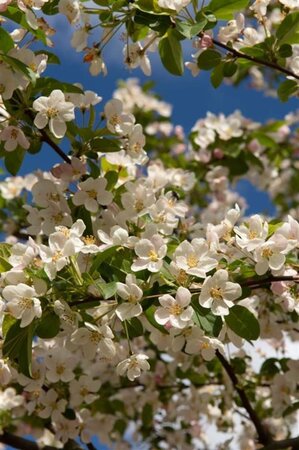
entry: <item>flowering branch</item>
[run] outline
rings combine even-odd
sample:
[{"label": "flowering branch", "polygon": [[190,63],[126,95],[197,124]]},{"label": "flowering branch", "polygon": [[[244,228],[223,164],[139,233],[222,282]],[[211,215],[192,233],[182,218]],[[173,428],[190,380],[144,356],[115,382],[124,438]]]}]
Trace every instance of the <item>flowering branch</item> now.
[{"label": "flowering branch", "polygon": [[[230,53],[237,58],[240,58],[248,60],[255,63],[256,64],[260,65],[265,66],[278,71],[299,80],[299,75],[294,74],[293,72],[275,63],[268,61],[262,60],[262,59],[245,54],[219,41],[213,38],[212,39],[213,44],[219,47],[224,49]],[[203,38],[204,34],[205,33],[201,32],[198,36]]]},{"label": "flowering branch", "polygon": [[284,440],[276,441],[273,442],[268,445],[267,445],[260,449],[262,450],[279,450],[287,448],[292,448],[290,449],[295,450],[299,448],[299,437],[295,437],[297,438],[289,438]]},{"label": "flowering branch", "polygon": [[71,164],[71,160],[60,148],[48,135],[42,128],[40,131],[40,132],[42,139],[42,141],[48,144],[66,163]]},{"label": "flowering branch", "polygon": [[[40,448],[38,444],[34,442],[24,438],[12,434],[7,432],[4,432],[4,433],[0,435],[0,442],[7,445],[11,446],[17,449],[24,450],[39,450]],[[47,445],[42,448],[45,450],[56,450],[55,447],[49,446]]]},{"label": "flowering branch", "polygon": [[[217,350],[216,354],[219,360],[224,368],[230,379],[235,389],[239,396],[243,406],[246,410],[251,420],[254,425],[257,432],[260,443],[267,445],[272,443],[272,439],[268,431],[266,430],[257,414],[253,408],[249,400],[245,391],[241,388],[237,377],[232,367],[223,355]],[[269,450],[268,446],[266,450]],[[278,446],[274,448],[279,448]]]}]

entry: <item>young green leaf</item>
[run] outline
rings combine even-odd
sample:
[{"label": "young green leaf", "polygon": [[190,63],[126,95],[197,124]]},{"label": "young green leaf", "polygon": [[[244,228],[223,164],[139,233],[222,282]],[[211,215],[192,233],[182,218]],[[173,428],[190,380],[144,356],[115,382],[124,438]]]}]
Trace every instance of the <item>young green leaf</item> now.
[{"label": "young green leaf", "polygon": [[180,42],[176,34],[173,30],[169,30],[161,39],[159,43],[159,52],[161,60],[164,66],[171,74],[179,76],[183,75],[184,69],[182,49]]},{"label": "young green leaf", "polygon": [[249,3],[249,0],[213,0],[208,4],[207,8],[208,10],[213,12],[217,19],[227,20],[232,19],[234,18],[234,14],[247,7]]},{"label": "young green leaf", "polygon": [[259,323],[255,316],[246,308],[240,305],[234,305],[230,310],[229,315],[225,316],[225,321],[229,328],[235,333],[239,336],[249,341],[258,339],[260,332],[260,328]]},{"label": "young green leaf", "polygon": [[221,61],[221,55],[218,51],[210,49],[208,49],[199,55],[197,62],[199,68],[205,70],[209,70],[219,65]]}]

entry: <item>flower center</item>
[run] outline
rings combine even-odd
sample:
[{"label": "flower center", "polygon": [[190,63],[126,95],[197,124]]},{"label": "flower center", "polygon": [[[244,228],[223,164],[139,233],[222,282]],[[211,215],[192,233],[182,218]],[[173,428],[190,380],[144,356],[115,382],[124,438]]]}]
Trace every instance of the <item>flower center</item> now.
[{"label": "flower center", "polygon": [[65,365],[64,364],[60,364],[56,366],[56,372],[58,375],[62,375],[64,373],[65,369]]},{"label": "flower center", "polygon": [[178,316],[182,314],[183,310],[183,309],[180,305],[176,304],[172,305],[169,309],[170,314],[175,315],[173,316]]},{"label": "flower center", "polygon": [[193,253],[189,255],[188,255],[187,259],[187,263],[189,268],[193,268],[197,266],[198,262],[198,260],[197,256]]},{"label": "flower center", "polygon": [[58,113],[59,112],[57,108],[51,107],[47,110],[47,114],[48,118],[53,118],[57,117]]},{"label": "flower center", "polygon": [[20,301],[20,307],[25,310],[26,309],[31,309],[33,304],[33,300],[30,298],[23,297]]},{"label": "flower center", "polygon": [[211,288],[210,290],[210,294],[213,299],[216,300],[222,300],[223,298],[223,296],[221,288]]},{"label": "flower center", "polygon": [[90,245],[95,244],[96,240],[94,236],[90,235],[88,235],[82,238],[85,245]]},{"label": "flower center", "polygon": [[269,248],[266,248],[262,250],[262,257],[267,258],[271,257],[273,255],[273,251]]},{"label": "flower center", "polygon": [[89,190],[91,191],[87,191],[89,197],[93,199],[96,199],[97,197],[97,192],[94,190]]},{"label": "flower center", "polygon": [[157,262],[158,260],[159,259],[157,254],[155,250],[150,250],[148,254],[149,259],[154,262]]},{"label": "flower center", "polygon": [[255,231],[251,230],[249,232],[249,239],[255,239],[258,235],[259,234]]}]

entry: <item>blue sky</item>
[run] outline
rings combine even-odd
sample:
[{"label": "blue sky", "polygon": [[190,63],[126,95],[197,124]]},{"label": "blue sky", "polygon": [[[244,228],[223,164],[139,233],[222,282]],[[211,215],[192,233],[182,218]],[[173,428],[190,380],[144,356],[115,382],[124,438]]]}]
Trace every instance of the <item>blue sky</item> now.
[{"label": "blue sky", "polygon": [[[279,119],[292,110],[296,109],[296,101],[292,100],[287,103],[282,103],[277,99],[264,96],[263,92],[258,92],[250,88],[248,80],[237,88],[227,85],[221,85],[218,89],[214,89],[209,82],[209,73],[203,71],[194,79],[187,69],[183,77],[176,77],[168,73],[162,66],[157,55],[150,52],[149,56],[152,61],[152,76],[149,78],[155,82],[155,90],[166,101],[173,105],[173,119],[175,124],[182,124],[187,134],[197,119],[206,115],[207,111],[229,114],[239,108],[244,116],[262,122],[271,118]],[[104,52],[104,58],[108,68],[108,75],[93,77],[89,74],[88,64],[83,63],[83,54],[75,52],[70,45],[71,32],[65,18],[54,19],[57,32],[53,39],[55,45],[52,51],[59,56],[62,62],[61,66],[51,65],[48,69],[46,74],[71,83],[80,82],[86,89],[93,90],[103,97],[103,103],[110,99],[118,80],[136,77],[143,81],[149,80],[139,69],[130,71],[123,65],[122,43],[118,34],[112,43],[108,44]],[[239,192],[248,199],[249,208],[246,213],[253,213],[261,211],[273,211],[267,195],[257,191],[248,183],[242,181],[239,185]],[[57,156],[48,148],[44,148],[39,155],[28,155],[21,173],[26,173],[37,168],[47,170],[50,166],[59,161]],[[185,59],[191,60],[190,55],[194,50],[188,42],[185,46]]]}]

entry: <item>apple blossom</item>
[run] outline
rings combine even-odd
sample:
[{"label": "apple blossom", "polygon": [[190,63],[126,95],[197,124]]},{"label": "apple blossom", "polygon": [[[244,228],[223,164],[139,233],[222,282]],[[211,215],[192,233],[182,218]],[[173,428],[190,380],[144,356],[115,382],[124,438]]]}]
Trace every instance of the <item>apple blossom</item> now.
[{"label": "apple blossom", "polygon": [[221,269],[216,271],[213,275],[206,278],[203,284],[201,292],[199,296],[199,301],[200,305],[206,308],[211,308],[213,314],[222,316],[229,314],[229,309],[234,305],[233,300],[237,299],[241,296],[242,290],[239,284],[228,281],[229,273],[225,270]]},{"label": "apple blossom", "polygon": [[155,311],[155,320],[161,325],[165,325],[169,323],[172,326],[179,329],[184,328],[189,325],[193,314],[193,309],[190,305],[191,299],[191,294],[189,290],[183,287],[179,287],[176,294],[175,298],[168,294],[166,294],[158,298],[161,306]]},{"label": "apple blossom", "polygon": [[121,376],[126,375],[130,381],[133,381],[141,375],[142,371],[146,371],[150,370],[150,366],[147,360],[148,356],[144,354],[133,354],[133,355],[119,363],[116,369],[117,373]]},{"label": "apple blossom", "polygon": [[23,283],[20,283],[15,286],[7,286],[3,289],[2,294],[7,303],[6,306],[7,311],[14,317],[21,320],[20,327],[25,327],[31,323],[35,317],[41,317],[42,313],[41,303],[37,296],[35,289]]},{"label": "apple blossom", "polygon": [[54,89],[51,93],[49,97],[42,96],[37,99],[33,102],[33,109],[38,112],[33,122],[37,128],[42,129],[46,127],[48,122],[51,133],[57,138],[62,138],[65,134],[67,128],[65,122],[71,121],[75,118],[74,111],[74,105],[70,102],[65,102],[65,97],[62,91],[58,89]]}]

